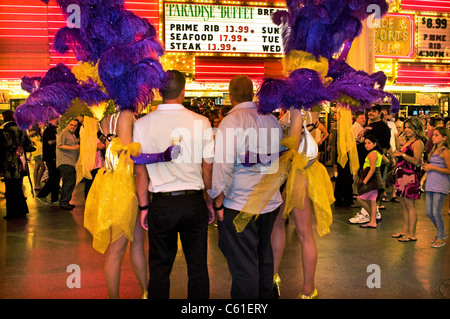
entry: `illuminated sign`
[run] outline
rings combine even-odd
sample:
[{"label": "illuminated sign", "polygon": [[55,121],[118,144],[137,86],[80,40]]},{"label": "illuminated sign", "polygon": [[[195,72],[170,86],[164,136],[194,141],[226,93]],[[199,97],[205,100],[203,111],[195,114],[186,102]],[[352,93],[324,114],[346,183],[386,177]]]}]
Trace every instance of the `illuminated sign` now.
[{"label": "illuminated sign", "polygon": [[414,58],[414,42],[415,32],[414,15],[396,14],[387,14],[380,20],[375,28],[375,58],[389,58],[410,59]]},{"label": "illuminated sign", "polygon": [[422,16],[418,16],[418,50],[417,57],[420,58],[445,59],[450,59],[450,19],[440,17]]},{"label": "illuminated sign", "polygon": [[450,12],[450,2],[447,0],[401,0],[400,7],[401,5],[402,10],[410,11],[427,12]]},{"label": "illuminated sign", "polygon": [[281,34],[281,28],[273,23],[270,15],[277,10],[287,10],[282,8],[268,7],[244,6],[217,4],[193,4],[164,2],[164,41],[166,51],[210,52],[221,53],[246,53],[269,54],[283,54],[283,50]]}]

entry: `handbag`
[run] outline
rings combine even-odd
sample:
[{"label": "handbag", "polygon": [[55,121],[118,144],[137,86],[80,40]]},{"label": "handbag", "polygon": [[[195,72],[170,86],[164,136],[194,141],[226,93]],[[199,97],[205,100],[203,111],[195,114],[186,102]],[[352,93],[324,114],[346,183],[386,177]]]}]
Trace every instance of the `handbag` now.
[{"label": "handbag", "polygon": [[[300,143],[298,153],[308,158],[309,159],[308,164],[304,167],[306,168],[310,167],[317,159],[318,155],[318,146],[314,138],[308,130],[307,131],[306,124],[306,120],[304,115],[302,137]],[[309,115],[309,119],[311,123],[311,117],[310,112],[306,112],[306,115]],[[303,116],[303,112],[302,110],[302,114]]]}]

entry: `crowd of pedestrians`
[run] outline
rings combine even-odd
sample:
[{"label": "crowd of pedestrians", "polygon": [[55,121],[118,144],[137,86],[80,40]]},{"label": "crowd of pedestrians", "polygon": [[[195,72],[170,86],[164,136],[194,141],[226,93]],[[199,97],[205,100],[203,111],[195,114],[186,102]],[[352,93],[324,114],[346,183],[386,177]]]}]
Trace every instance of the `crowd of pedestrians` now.
[{"label": "crowd of pedestrians", "polygon": [[[125,145],[139,143],[142,153],[158,153],[177,141],[182,151],[177,160],[148,164],[134,164],[136,193],[129,203],[137,212],[130,216],[130,236],[119,235],[106,246],[105,274],[110,298],[118,297],[121,263],[128,241],[134,244],[133,266],[146,298],[169,298],[170,274],[176,253],[179,233],[188,267],[188,298],[209,298],[209,280],[207,262],[207,226],[217,219],[220,248],[227,260],[232,279],[231,298],[271,298],[278,294],[280,278],[277,273],[284,247],[280,230],[286,217],[283,211],[293,189],[275,189],[268,198],[259,198],[265,203],[256,217],[243,214],[244,208],[265,175],[261,171],[272,163],[258,162],[250,166],[237,160],[250,151],[263,152],[261,145],[253,145],[253,141],[265,141],[264,151],[279,154],[294,149],[296,154],[303,126],[311,133],[318,146],[318,162],[324,163],[329,152],[333,169],[335,207],[363,207],[349,221],[364,228],[376,228],[381,219],[380,210],[388,200],[400,204],[403,216],[403,225],[392,237],[401,242],[416,242],[417,215],[414,203],[426,191],[426,213],[437,229],[431,247],[445,246],[448,235],[445,230],[442,209],[450,187],[449,117],[393,117],[382,105],[374,105],[364,113],[354,113],[353,132],[357,149],[360,169],[356,175],[350,171],[349,160],[343,168],[337,161],[337,115],[327,129],[317,116],[311,123],[303,125],[304,116],[297,110],[291,110],[289,128],[285,129],[286,113],[260,115],[254,102],[252,81],[245,75],[236,76],[229,84],[231,106],[224,106],[217,110],[201,110],[183,106],[185,95],[185,78],[180,72],[171,71],[171,79],[161,94],[163,101],[154,112],[139,118],[129,112],[122,112],[116,121],[117,128],[107,134],[99,128],[96,165],[90,181],[86,181],[86,199],[95,202],[88,194],[96,173],[105,163],[105,151],[112,141],[104,137],[121,138],[123,152],[131,152]],[[37,200],[46,205],[56,205],[65,210],[74,210],[70,202],[76,183],[76,167],[80,150],[79,132],[83,122],[75,119],[69,121],[66,127],[58,129],[58,119],[51,120],[44,128],[35,127],[26,134],[16,126],[12,111],[5,111],[0,134],[1,150],[0,154],[1,174],[5,183],[6,219],[24,218],[29,210],[22,190],[23,178],[31,175],[26,154],[30,152],[35,163],[34,184]],[[300,290],[300,298],[316,298],[318,294],[314,281],[317,253],[311,225],[315,204],[305,195],[304,203],[287,209],[292,212],[303,249],[304,282]],[[144,229],[148,231],[149,245],[148,265],[150,277],[148,287],[143,248]],[[308,177],[301,180],[301,188],[317,187]],[[248,131],[257,132],[254,139],[249,138]],[[385,190],[393,188],[391,200]],[[226,134],[232,129],[233,135]],[[290,162],[295,163],[295,155]]]}]

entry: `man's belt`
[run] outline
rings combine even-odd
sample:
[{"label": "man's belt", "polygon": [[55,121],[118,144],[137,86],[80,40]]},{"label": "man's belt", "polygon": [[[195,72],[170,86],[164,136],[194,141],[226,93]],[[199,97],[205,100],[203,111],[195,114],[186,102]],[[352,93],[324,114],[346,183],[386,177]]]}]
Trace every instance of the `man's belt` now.
[{"label": "man's belt", "polygon": [[204,192],[201,190],[181,190],[179,191],[165,192],[161,192],[153,193],[153,196],[172,196],[189,195],[197,194],[201,194]]}]

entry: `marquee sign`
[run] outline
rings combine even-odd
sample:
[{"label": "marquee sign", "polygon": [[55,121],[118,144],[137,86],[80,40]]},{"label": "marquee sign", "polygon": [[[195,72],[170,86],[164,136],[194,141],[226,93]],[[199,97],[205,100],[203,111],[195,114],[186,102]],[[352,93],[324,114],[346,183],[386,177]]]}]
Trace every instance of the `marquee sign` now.
[{"label": "marquee sign", "polygon": [[418,44],[417,58],[425,58],[439,60],[450,59],[450,19],[443,17],[417,15],[418,27]]},{"label": "marquee sign", "polygon": [[164,2],[164,42],[166,51],[187,52],[242,53],[271,54],[284,54],[281,35],[281,28],[273,23],[270,16],[274,11],[287,9],[276,7],[265,7],[216,4],[197,4],[174,2]]},{"label": "marquee sign", "polygon": [[410,59],[414,58],[414,47],[415,30],[414,15],[400,14],[387,14],[379,21],[375,28],[375,58],[387,58]]}]

